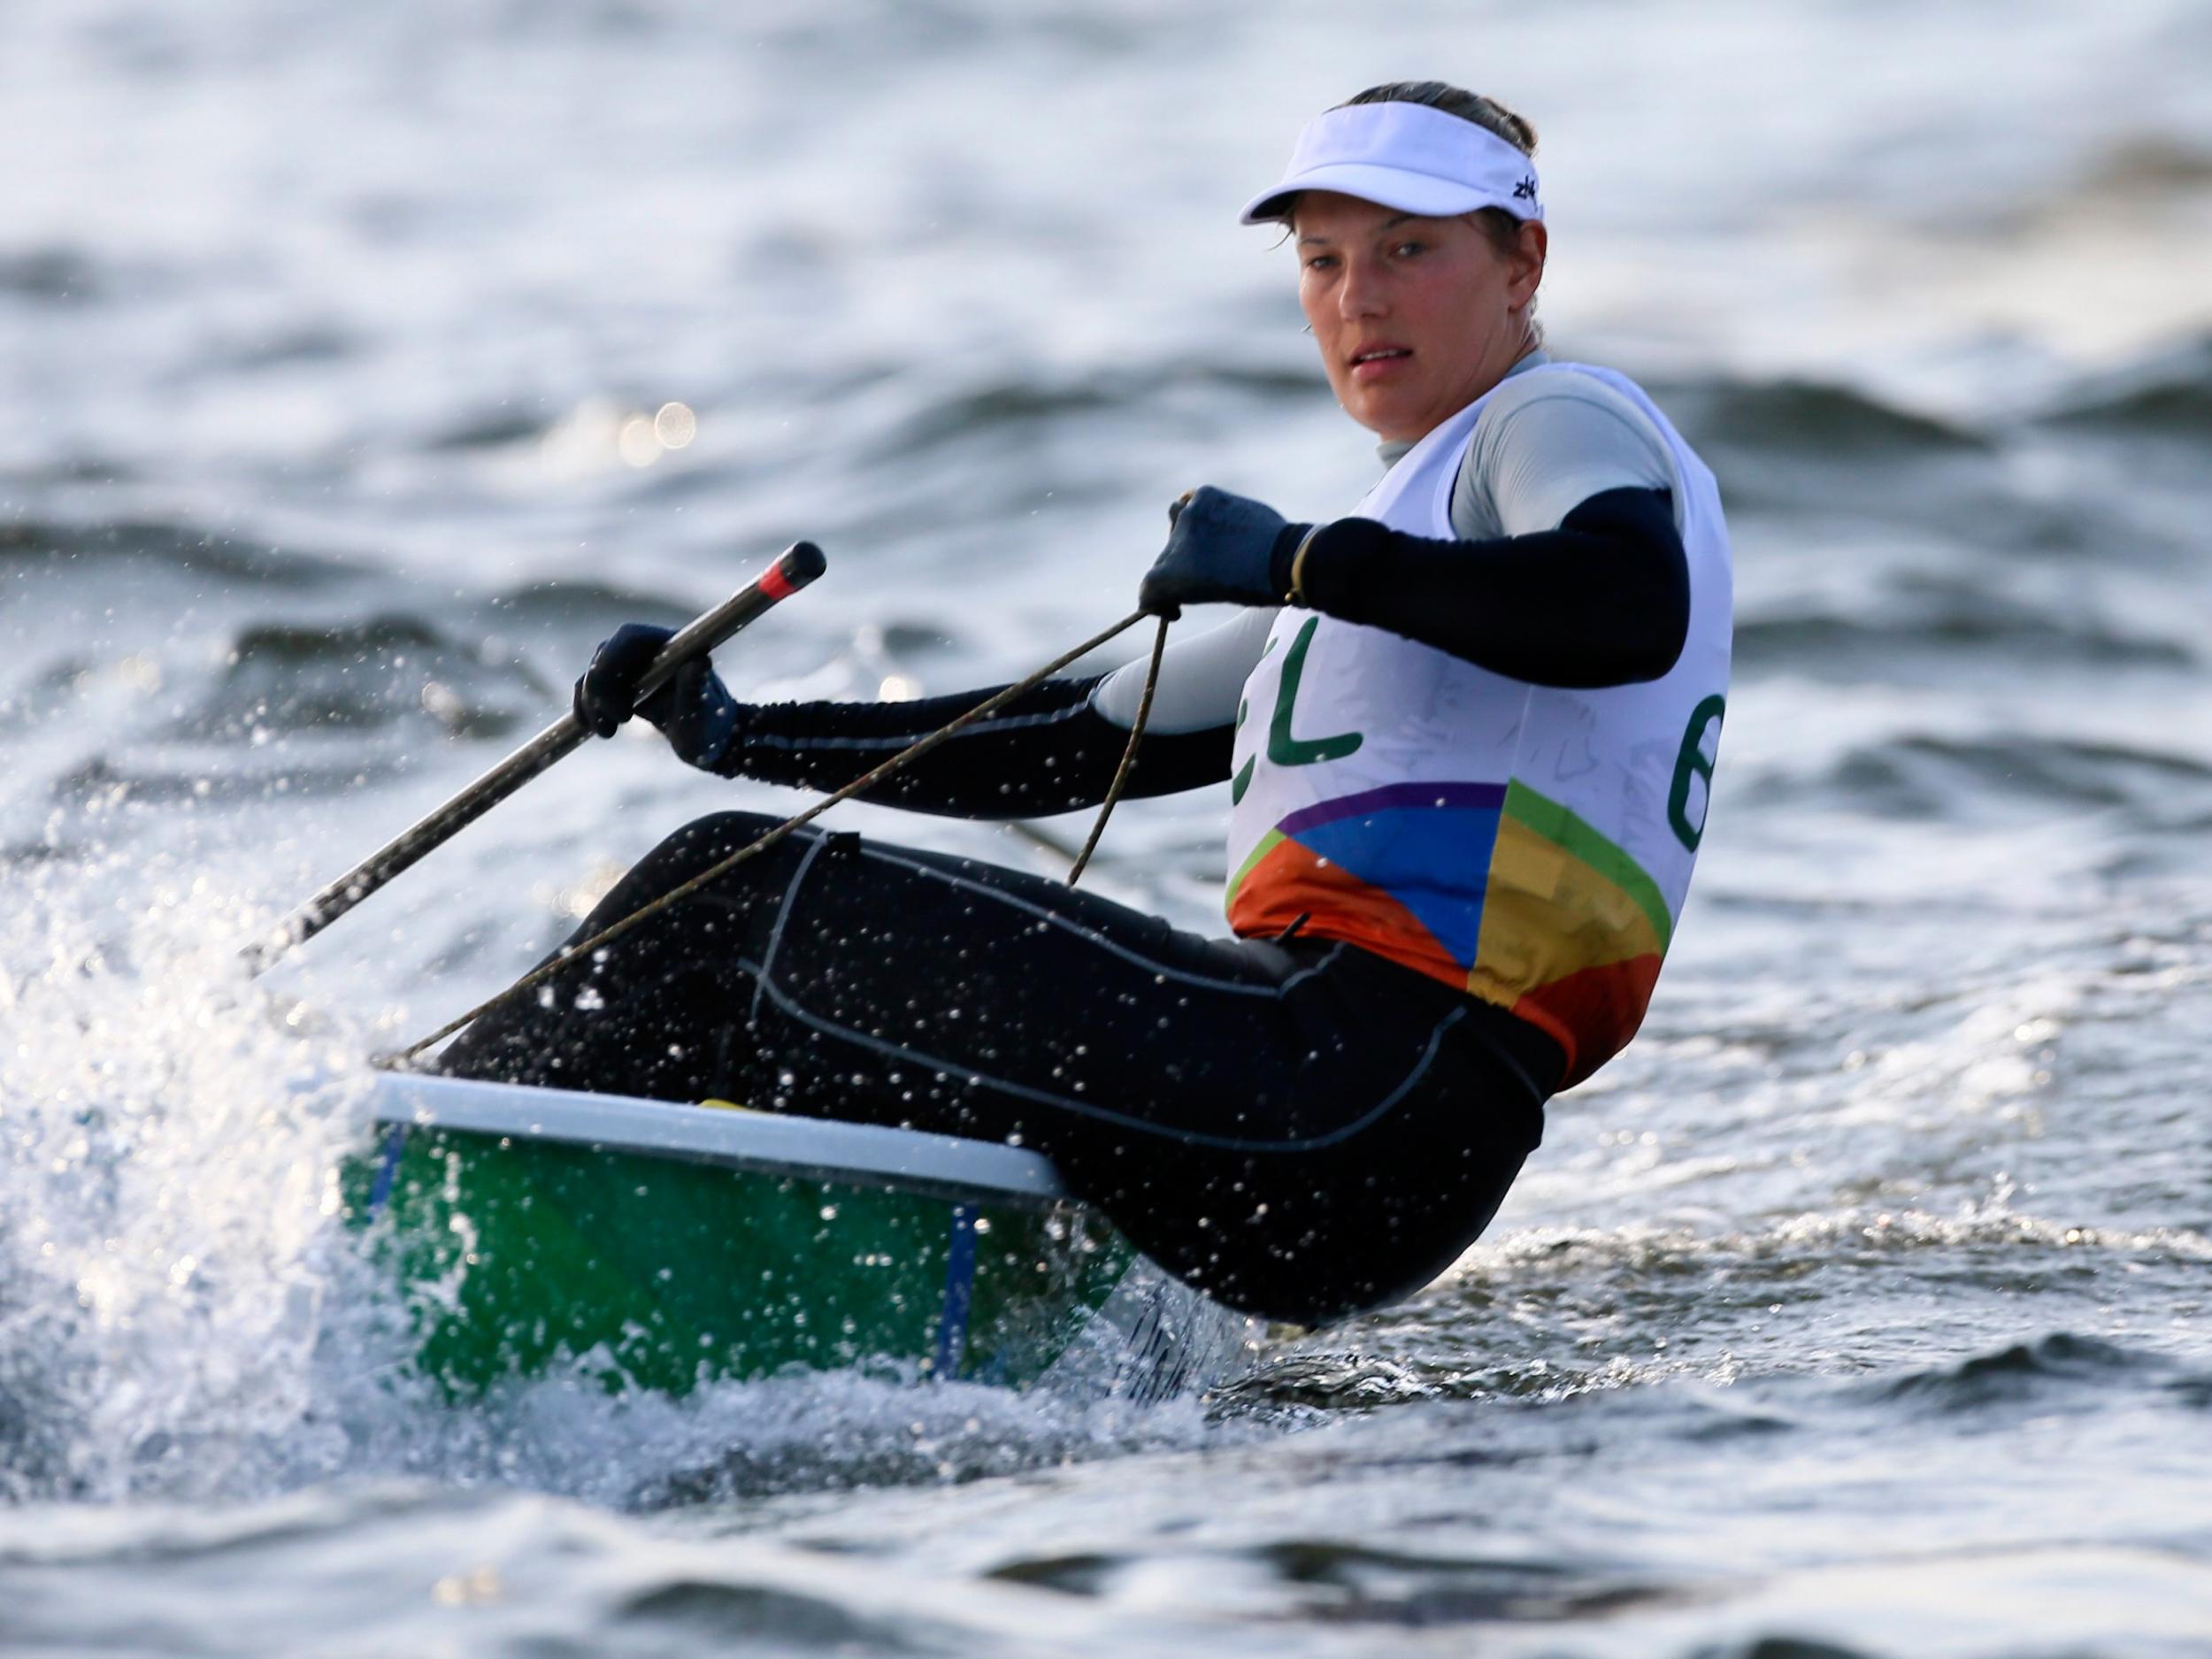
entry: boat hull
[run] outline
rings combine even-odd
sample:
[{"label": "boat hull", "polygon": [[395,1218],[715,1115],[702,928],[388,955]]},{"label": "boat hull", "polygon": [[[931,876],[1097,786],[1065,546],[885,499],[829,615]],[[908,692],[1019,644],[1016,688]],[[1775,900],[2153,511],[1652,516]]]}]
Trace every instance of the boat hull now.
[{"label": "boat hull", "polygon": [[1012,1148],[887,1129],[440,1079],[393,1077],[379,1080],[377,1145],[349,1171],[346,1198],[371,1249],[403,1287],[420,1369],[457,1395],[557,1371],[672,1394],[790,1371],[875,1368],[892,1375],[1158,1397],[1213,1380],[1250,1340],[1249,1325],[1145,1263],[1102,1217],[1068,1199],[1046,1161]]}]

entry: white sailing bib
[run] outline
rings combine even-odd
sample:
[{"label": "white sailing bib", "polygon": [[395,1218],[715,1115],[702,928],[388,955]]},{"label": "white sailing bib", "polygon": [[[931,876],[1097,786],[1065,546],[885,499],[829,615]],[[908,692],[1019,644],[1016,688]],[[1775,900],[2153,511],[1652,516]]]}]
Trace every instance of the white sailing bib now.
[{"label": "white sailing bib", "polygon": [[[1691,605],[1686,642],[1674,667],[1655,681],[1595,690],[1559,689],[1507,678],[1389,632],[1287,607],[1280,612],[1240,709],[1233,770],[1228,915],[1240,936],[1274,935],[1303,917],[1302,935],[1346,940],[1503,1006],[1549,1033],[1567,1051],[1566,1084],[1580,1080],[1625,1044],[1640,1025],[1686,896],[1701,835],[1728,684],[1732,614],[1730,547],[1714,476],[1638,386],[1609,370],[1555,363],[1523,373],[1591,374],[1632,400],[1667,441],[1675,470],[1674,503],[1688,561]],[[1453,482],[1488,394],[1417,442],[1354,510],[1409,534],[1449,539]]]}]

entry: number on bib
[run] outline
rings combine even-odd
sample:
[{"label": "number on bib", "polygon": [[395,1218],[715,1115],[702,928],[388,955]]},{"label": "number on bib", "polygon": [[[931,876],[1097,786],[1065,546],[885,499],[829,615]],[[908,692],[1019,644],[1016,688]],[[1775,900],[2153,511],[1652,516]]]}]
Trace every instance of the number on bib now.
[{"label": "number on bib", "polygon": [[[1690,717],[1677,759],[1669,797],[1667,815],[1671,828],[1686,849],[1694,854],[1700,845],[1709,805],[1711,783],[1717,756],[1718,728],[1724,714],[1724,696],[1716,693],[1699,703]],[[1696,824],[1689,818],[1693,779],[1702,780],[1704,790]],[[1713,733],[1712,751],[1708,753],[1704,745],[1708,730]]]}]

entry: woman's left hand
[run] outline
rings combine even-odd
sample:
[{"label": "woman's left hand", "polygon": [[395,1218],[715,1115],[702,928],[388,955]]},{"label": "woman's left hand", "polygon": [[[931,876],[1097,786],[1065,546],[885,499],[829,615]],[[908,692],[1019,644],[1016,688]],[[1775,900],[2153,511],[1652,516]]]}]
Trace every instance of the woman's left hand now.
[{"label": "woman's left hand", "polygon": [[1171,528],[1166,544],[1140,587],[1139,607],[1152,614],[1175,616],[1184,603],[1225,603],[1256,606],[1279,604],[1286,589],[1290,558],[1310,526],[1291,523],[1261,503],[1205,486],[1188,493],[1170,509]]},{"label": "woman's left hand", "polygon": [[599,737],[607,738],[634,714],[642,716],[664,733],[680,759],[704,771],[719,771],[729,754],[744,710],[732,697],[706,657],[687,660],[663,686],[641,700],[640,687],[674,631],[646,624],[631,623],[601,643],[572,695],[578,722]]}]

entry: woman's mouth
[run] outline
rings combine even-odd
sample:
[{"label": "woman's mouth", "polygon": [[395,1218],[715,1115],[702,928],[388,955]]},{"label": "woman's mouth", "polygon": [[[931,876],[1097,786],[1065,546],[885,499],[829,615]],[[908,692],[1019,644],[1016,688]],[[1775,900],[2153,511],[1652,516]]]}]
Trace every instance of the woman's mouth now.
[{"label": "woman's mouth", "polygon": [[1410,349],[1389,345],[1379,345],[1363,349],[1352,357],[1350,371],[1353,380],[1363,382],[1381,378],[1391,373],[1402,364],[1410,360],[1413,354]]}]

